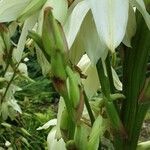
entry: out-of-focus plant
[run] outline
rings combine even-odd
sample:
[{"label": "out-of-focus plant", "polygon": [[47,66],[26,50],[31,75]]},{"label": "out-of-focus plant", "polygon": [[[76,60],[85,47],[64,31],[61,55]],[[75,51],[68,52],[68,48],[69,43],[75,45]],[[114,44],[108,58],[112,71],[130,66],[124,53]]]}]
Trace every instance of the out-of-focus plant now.
[{"label": "out-of-focus plant", "polygon": [[[25,69],[25,65],[21,63],[24,56],[24,49],[25,45],[34,47],[35,48],[38,61],[41,66],[43,74],[50,77],[53,84],[60,97],[57,120],[51,120],[42,127],[37,129],[43,129],[57,125],[51,131],[48,136],[48,146],[50,150],[55,148],[60,149],[66,149],[70,150],[75,149],[83,150],[87,149],[92,150],[96,150],[105,147],[109,149],[124,150],[140,148],[145,147],[141,143],[137,146],[141,127],[146,113],[150,105],[150,86],[149,77],[147,74],[147,64],[150,51],[150,17],[149,13],[150,7],[150,0],[144,0],[77,0],[73,1],[61,0],[28,0],[24,1],[18,0],[14,2],[6,3],[10,0],[4,0],[0,3],[1,11],[0,22],[7,22],[9,26],[5,27],[6,23],[1,24],[2,28],[7,28],[17,21],[17,26],[22,25],[23,27],[16,49],[11,49],[11,45],[8,36],[4,34],[6,30],[2,29],[2,42],[1,46],[3,50],[2,56],[7,56],[8,51],[12,50],[12,54],[9,58],[14,56],[16,63],[14,68],[14,62],[9,59],[8,64],[16,75],[16,71],[20,67]],[[120,55],[122,62],[123,73],[121,81],[119,79],[115,71],[116,61],[116,50]],[[14,76],[5,86],[14,85],[9,83],[14,81]],[[7,72],[7,62],[4,66],[4,76]],[[3,92],[1,100],[1,105],[6,94]],[[5,63],[7,58],[3,57]],[[8,92],[7,88],[3,90]],[[10,8],[9,13],[7,10]]]},{"label": "out-of-focus plant", "polygon": [[[31,65],[28,55],[34,52],[34,48],[30,41],[26,40],[28,29],[32,29],[33,26],[35,26],[39,12],[42,7],[46,1],[32,1],[28,0],[22,1],[12,1],[6,0],[4,1],[0,1],[0,9],[1,7],[0,16],[0,149],[6,148],[11,149],[37,149],[40,145],[40,149],[46,147],[45,136],[47,132],[40,133],[35,129],[43,122],[47,121],[53,117],[54,117],[54,113],[50,109],[50,104],[52,100],[53,95],[56,95],[51,85],[51,82],[44,77],[42,77],[37,81],[36,76],[30,76],[30,70],[31,66],[29,68],[28,59]],[[49,105],[45,104],[49,101]],[[30,20],[30,16],[33,16]],[[45,107],[45,109],[42,108]]]}]

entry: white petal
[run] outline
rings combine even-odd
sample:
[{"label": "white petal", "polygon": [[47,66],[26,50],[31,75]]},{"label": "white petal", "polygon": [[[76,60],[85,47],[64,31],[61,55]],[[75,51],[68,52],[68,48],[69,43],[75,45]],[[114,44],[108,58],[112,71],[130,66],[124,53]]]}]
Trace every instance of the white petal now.
[{"label": "white petal", "polygon": [[112,68],[112,72],[114,83],[115,88],[120,91],[122,90],[122,84],[115,70]]},{"label": "white petal", "polygon": [[24,63],[20,63],[18,67],[18,70],[21,72],[19,73],[26,75],[24,76],[28,76],[28,74],[27,65]]},{"label": "white petal", "polygon": [[129,1],[127,0],[86,0],[88,1],[93,14],[99,36],[103,38],[104,41],[110,50],[114,51],[116,47],[120,44],[125,34],[128,18],[128,13]]},{"label": "white petal", "polygon": [[56,136],[54,136],[58,139],[61,139],[62,136],[61,135],[60,125],[61,121],[62,112],[63,112],[65,107],[65,103],[63,97],[60,97],[58,109],[57,118],[56,132]]},{"label": "white petal", "polygon": [[136,7],[140,12],[143,16],[147,25],[150,31],[150,16],[145,7],[144,1],[142,0],[131,0],[132,3],[135,7],[136,5]]},{"label": "white petal", "polygon": [[84,44],[84,48],[92,63],[93,64],[95,65],[101,56],[101,58],[104,58],[105,57],[108,51],[108,49],[104,43],[103,41],[102,43],[102,41],[98,35],[94,21],[92,17],[92,16],[91,12],[88,12],[87,17],[86,15],[85,19],[82,24],[81,27],[80,32],[82,33],[79,33],[82,38],[83,39],[79,42],[82,42]]},{"label": "white petal", "polygon": [[85,52],[86,52],[92,63],[93,64],[95,65],[101,56],[102,59],[103,58],[105,57],[108,51],[108,49],[106,45],[104,43],[100,38],[96,29],[95,23],[93,19],[93,17],[91,12],[92,11],[88,12],[81,26],[77,36],[70,50],[70,59],[73,64],[77,64]]},{"label": "white petal", "polygon": [[97,92],[97,90],[100,86],[99,80],[96,68],[96,66],[92,65],[92,64],[88,56],[86,54],[84,55],[83,56],[78,64],[78,65],[81,69],[86,76],[87,74],[87,78],[82,80],[83,86],[84,84],[84,89],[89,99],[90,98]]},{"label": "white petal", "polygon": [[29,4],[31,0],[4,0],[0,2],[0,22],[9,22],[17,19],[17,18],[23,9]]},{"label": "white petal", "polygon": [[55,126],[57,123],[57,119],[53,119],[51,120],[46,123],[41,127],[37,128],[37,130],[47,129],[51,126]]},{"label": "white petal", "polygon": [[19,105],[18,105],[16,100],[14,99],[10,99],[12,100],[8,101],[8,105],[12,107],[13,109],[17,111],[21,114],[22,114],[22,111]]},{"label": "white petal", "polygon": [[51,71],[51,66],[47,59],[45,57],[43,53],[40,48],[36,45],[35,47],[36,49],[37,60],[40,66],[41,66],[42,72],[42,73],[44,76],[48,75]]},{"label": "white petal", "polygon": [[86,1],[82,1],[78,3],[73,10],[71,14],[66,22],[64,26],[64,30],[67,40],[69,49],[71,47],[76,37],[82,23],[82,22],[84,19],[89,9],[88,5]]},{"label": "white petal", "polygon": [[18,53],[18,57],[15,59],[19,62],[21,60],[23,52],[25,46],[26,40],[28,33],[28,31],[32,29],[34,26],[37,20],[38,13],[36,14],[35,14],[30,17],[25,21],[22,31],[19,41],[17,46],[17,50],[16,50]]},{"label": "white petal", "polygon": [[59,22],[64,23],[64,22],[66,18],[68,8],[68,4],[67,0],[48,0],[47,3],[48,4],[53,8],[53,13],[55,17]]},{"label": "white petal", "polygon": [[130,6],[129,9],[129,15],[127,27],[125,37],[124,35],[123,43],[128,47],[132,47],[131,44],[132,37],[135,35],[136,31],[136,19],[134,10],[132,6]]},{"label": "white petal", "polygon": [[65,145],[65,143],[63,139],[61,139],[57,141],[57,139],[55,139],[56,129],[56,127],[54,127],[50,132],[48,135],[47,140],[48,150],[66,150]]}]

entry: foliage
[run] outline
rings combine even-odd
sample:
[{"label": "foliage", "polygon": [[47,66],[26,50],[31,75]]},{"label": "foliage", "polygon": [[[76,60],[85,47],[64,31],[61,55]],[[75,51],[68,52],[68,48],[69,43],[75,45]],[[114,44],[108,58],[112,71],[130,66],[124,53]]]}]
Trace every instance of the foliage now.
[{"label": "foliage", "polygon": [[[45,148],[44,137],[48,132],[47,128],[53,127],[49,133],[47,139],[47,145],[49,150],[54,149],[66,149],[70,150],[75,149],[83,150],[87,149],[92,150],[102,149],[129,150],[142,149],[149,146],[149,142],[141,143],[138,146],[138,141],[142,124],[150,105],[150,87],[149,70],[147,67],[149,61],[150,47],[149,38],[150,40],[150,17],[149,13],[150,7],[150,0],[144,0],[81,0],[70,1],[64,0],[27,0],[23,1],[19,0],[15,1],[4,0],[0,2],[0,63],[1,67],[0,88],[0,114],[1,118],[2,134],[1,138],[2,142],[2,147],[12,147],[18,149],[26,148],[27,149]],[[54,117],[52,112],[48,109],[53,97],[60,98],[58,108],[57,119],[48,120]],[[40,126],[37,130],[42,130],[41,134],[35,129]],[[9,135],[14,135],[15,139],[11,136],[7,142]],[[40,125],[47,122],[44,126]],[[41,68],[36,64],[38,63]]]}]

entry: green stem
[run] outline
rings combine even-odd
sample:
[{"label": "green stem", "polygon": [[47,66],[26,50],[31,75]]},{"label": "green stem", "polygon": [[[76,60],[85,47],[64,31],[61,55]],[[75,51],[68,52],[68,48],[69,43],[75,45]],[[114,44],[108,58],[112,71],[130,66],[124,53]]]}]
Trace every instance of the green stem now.
[{"label": "green stem", "polygon": [[111,66],[110,61],[110,56],[109,53],[105,61],[106,63],[106,67],[109,80],[110,84],[110,89],[112,94],[115,93],[115,88],[113,79]]},{"label": "green stem", "polygon": [[10,64],[11,66],[12,59],[13,47],[12,45],[9,51],[9,54],[6,50],[5,52],[6,60],[6,66],[2,76],[4,77],[9,67]]},{"label": "green stem", "polygon": [[1,104],[3,102],[9,89],[9,88],[13,81],[16,75],[18,67],[20,63],[18,63],[15,69],[11,79],[10,80],[7,86],[3,96],[2,95]]},{"label": "green stem", "polygon": [[[110,85],[110,90],[113,95],[115,92],[114,80],[113,79],[112,70],[110,60],[110,56],[109,53],[105,61],[106,63],[106,68],[109,81]],[[113,102],[116,108],[116,109],[118,112],[119,114],[120,111],[117,104],[117,101],[115,101]]]},{"label": "green stem", "polygon": [[106,76],[104,70],[101,58],[96,65],[99,79],[100,80],[101,88],[103,95],[104,96],[110,101],[110,93],[111,95],[110,91],[110,87],[109,80]]},{"label": "green stem", "polygon": [[112,100],[111,99],[110,85],[108,77],[106,76],[104,70],[102,62],[102,60],[100,59],[97,64],[98,65],[96,65],[99,78],[101,86],[101,88],[105,102],[105,105],[108,116],[110,120],[115,131],[115,137],[116,135],[115,143],[117,143],[115,147],[115,148],[119,150],[121,146],[122,143],[119,141],[121,141],[119,136],[124,134],[124,131],[123,126],[121,122],[117,111],[114,105]]},{"label": "green stem", "polygon": [[95,120],[95,118],[92,111],[91,106],[90,106],[88,98],[85,92],[84,93],[84,99],[85,105],[87,109],[91,122],[92,126]]}]

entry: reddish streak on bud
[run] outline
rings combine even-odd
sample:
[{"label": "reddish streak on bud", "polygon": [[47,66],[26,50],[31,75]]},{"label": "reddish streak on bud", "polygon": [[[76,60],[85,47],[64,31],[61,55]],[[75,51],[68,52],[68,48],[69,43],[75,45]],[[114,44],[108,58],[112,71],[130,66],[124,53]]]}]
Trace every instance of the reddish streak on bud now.
[{"label": "reddish streak on bud", "polygon": [[65,81],[57,77],[53,77],[52,81],[53,79],[53,84],[55,88],[59,93],[63,95],[65,92],[66,94],[67,89],[66,91]]}]

